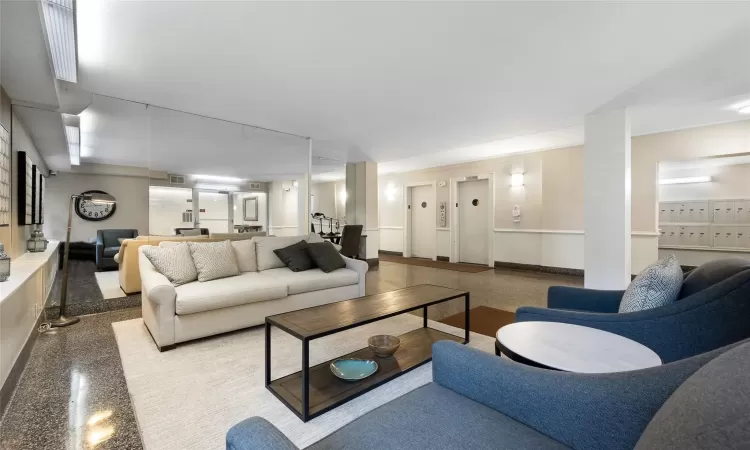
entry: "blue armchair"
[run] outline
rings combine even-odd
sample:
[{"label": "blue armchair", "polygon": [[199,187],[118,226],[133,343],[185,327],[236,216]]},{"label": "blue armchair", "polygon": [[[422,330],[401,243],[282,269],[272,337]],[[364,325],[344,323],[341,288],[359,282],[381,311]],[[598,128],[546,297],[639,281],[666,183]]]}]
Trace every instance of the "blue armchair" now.
[{"label": "blue armchair", "polygon": [[548,309],[529,307],[517,309],[515,321],[549,321],[575,324],[605,330],[640,342],[655,351],[666,363],[700,354],[750,337],[750,261],[742,258],[730,258],[709,262],[693,270],[684,280],[679,300],[670,305],[632,313],[617,313],[624,291],[605,291],[557,286],[548,289]]},{"label": "blue armchair", "polygon": [[118,263],[114,260],[114,256],[119,252],[121,244],[119,239],[129,239],[138,237],[138,230],[132,229],[107,229],[103,230],[97,230],[96,249],[96,266],[98,271],[113,270],[118,270]]},{"label": "blue armchair", "polygon": [[[750,340],[670,364],[637,371],[603,374],[579,374],[545,370],[523,365],[448,341],[441,341],[433,345],[433,382],[404,395],[360,417],[308,448],[312,450],[355,449],[361,450],[392,449],[524,449],[629,450],[633,449],[738,448],[750,441],[750,402],[747,397],[750,390]],[[296,446],[269,422],[256,416],[239,423],[229,430],[226,441],[227,450],[297,450]]]}]

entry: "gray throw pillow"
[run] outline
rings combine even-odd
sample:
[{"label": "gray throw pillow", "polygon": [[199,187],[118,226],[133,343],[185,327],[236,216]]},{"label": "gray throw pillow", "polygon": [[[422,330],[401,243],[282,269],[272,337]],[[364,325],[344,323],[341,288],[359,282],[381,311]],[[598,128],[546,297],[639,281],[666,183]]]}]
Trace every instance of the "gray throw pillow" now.
[{"label": "gray throw pillow", "polygon": [[198,278],[198,273],[194,264],[189,247],[186,243],[181,243],[171,247],[166,247],[144,246],[142,250],[144,254],[154,266],[156,270],[162,274],[173,284],[177,286],[194,281]]},{"label": "gray throw pillow", "polygon": [[197,242],[187,242],[198,273],[198,281],[202,282],[222,278],[239,275],[240,273],[237,263],[236,257],[231,243],[228,239],[227,241],[205,243]]},{"label": "gray throw pillow", "polygon": [[315,263],[308,252],[308,243],[303,240],[289,246],[279,249],[274,250],[274,252],[287,267],[294,272],[299,272],[309,270],[316,267]]},{"label": "gray throw pillow", "polygon": [[328,273],[340,268],[346,267],[346,263],[340,254],[330,242],[324,242],[320,243],[314,243],[308,244],[307,250],[314,262],[323,272]]},{"label": "gray throw pillow", "polygon": [[645,310],[667,305],[676,301],[681,289],[683,278],[683,272],[675,256],[671,253],[669,256],[652,264],[643,270],[630,284],[625,292],[619,307],[619,312],[624,313]]}]

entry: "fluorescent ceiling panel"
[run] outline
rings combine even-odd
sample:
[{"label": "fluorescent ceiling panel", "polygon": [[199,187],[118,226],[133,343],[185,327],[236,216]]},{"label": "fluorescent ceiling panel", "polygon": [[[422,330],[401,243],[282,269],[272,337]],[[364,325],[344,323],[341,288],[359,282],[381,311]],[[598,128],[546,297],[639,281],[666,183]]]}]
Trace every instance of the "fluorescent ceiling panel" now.
[{"label": "fluorescent ceiling panel", "polygon": [[660,185],[681,184],[698,183],[711,182],[712,180],[711,176],[698,176],[694,177],[670,178],[660,179],[659,182]]},{"label": "fluorescent ceiling panel", "polygon": [[244,181],[243,179],[234,177],[218,176],[211,175],[193,174],[191,177],[197,180],[201,180],[217,182],[224,183],[240,183]]},{"label": "fluorescent ceiling panel", "polygon": [[65,132],[69,150],[70,158],[71,165],[80,165],[80,128],[72,126],[65,126]]},{"label": "fluorescent ceiling panel", "polygon": [[77,66],[73,0],[42,0],[43,12],[55,74],[57,78],[74,83],[77,82]]}]

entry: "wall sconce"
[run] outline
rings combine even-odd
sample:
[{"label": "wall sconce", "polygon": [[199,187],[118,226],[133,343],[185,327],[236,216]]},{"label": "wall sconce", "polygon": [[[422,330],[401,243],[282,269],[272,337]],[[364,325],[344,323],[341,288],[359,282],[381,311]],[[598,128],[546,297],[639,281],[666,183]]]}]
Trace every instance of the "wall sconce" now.
[{"label": "wall sconce", "polygon": [[395,200],[396,192],[396,187],[391,181],[387,186],[385,190],[386,199],[391,202]]},{"label": "wall sconce", "polygon": [[519,187],[524,186],[524,174],[522,173],[511,174],[511,186],[514,187]]},{"label": "wall sconce", "polygon": [[342,204],[345,204],[347,199],[347,193],[345,189],[342,189],[339,194],[340,199]]}]

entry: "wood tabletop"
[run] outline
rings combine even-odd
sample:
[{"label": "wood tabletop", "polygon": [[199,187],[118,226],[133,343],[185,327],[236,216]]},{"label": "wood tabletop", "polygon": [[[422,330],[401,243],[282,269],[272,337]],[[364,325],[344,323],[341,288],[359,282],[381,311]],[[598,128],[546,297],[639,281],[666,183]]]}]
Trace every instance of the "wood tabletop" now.
[{"label": "wood tabletop", "polygon": [[336,332],[375,321],[451,299],[468,295],[468,291],[458,290],[434,285],[424,284],[396,290],[328,304],[267,317],[266,322],[274,325],[301,339],[308,339],[320,337]]}]

